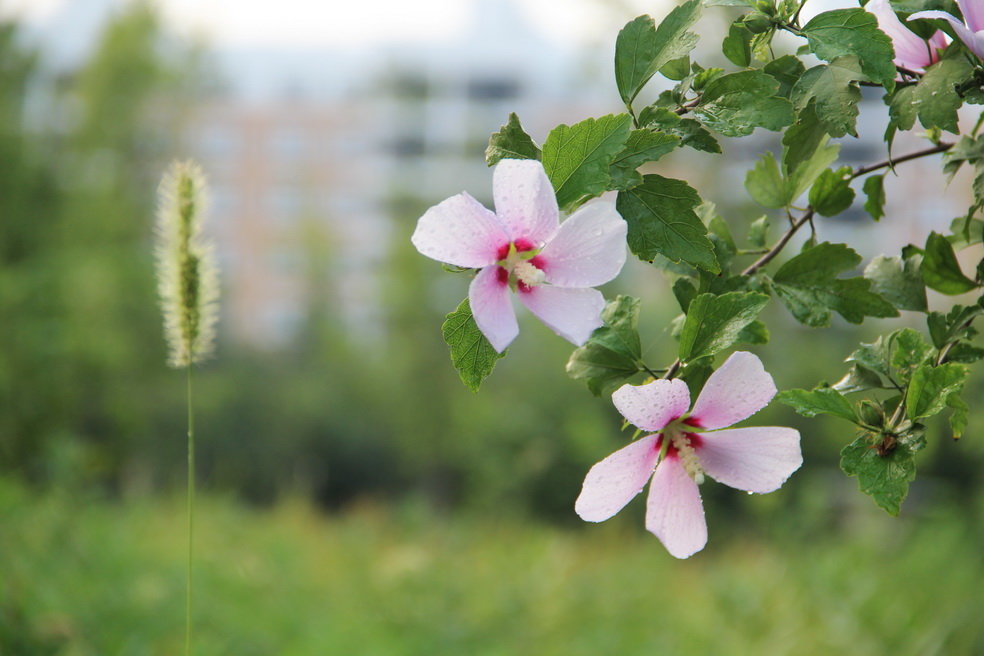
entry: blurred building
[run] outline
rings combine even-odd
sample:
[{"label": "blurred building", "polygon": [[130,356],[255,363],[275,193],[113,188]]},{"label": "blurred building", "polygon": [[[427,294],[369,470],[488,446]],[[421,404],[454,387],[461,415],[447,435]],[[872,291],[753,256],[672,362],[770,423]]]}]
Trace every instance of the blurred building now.
[{"label": "blurred building", "polygon": [[[518,0],[465,0],[472,18],[457,35],[432,43],[389,43],[370,50],[218,49],[212,53],[216,82],[193,112],[177,153],[200,159],[211,179],[213,206],[212,221],[223,269],[225,330],[243,341],[272,347],[289,340],[302,324],[313,299],[331,304],[358,335],[372,339],[381,300],[379,271],[395,248],[406,248],[416,212],[464,189],[488,204],[492,179],[483,157],[488,138],[515,110],[529,133],[541,143],[552,126],[621,110],[611,77],[612,33],[601,49],[552,40],[527,19]],[[848,241],[867,257],[922,240],[930,229],[942,231],[969,203],[969,184],[959,181],[943,196],[938,159],[930,158],[899,166],[899,178],[886,177],[887,218],[875,225],[863,211],[863,193],[852,208],[835,219],[818,220],[821,240]],[[759,130],[753,139],[723,140],[724,158],[686,152],[658,164],[663,174],[684,178],[738,221],[751,220],[763,210],[742,204],[745,174],[762,151],[780,148],[775,134]],[[116,0],[68,0],[39,35],[53,68],[70,69],[94,43]],[[881,99],[865,94],[858,129],[864,140],[842,139],[841,164],[857,166],[884,159],[882,135],[887,117]],[[893,152],[903,154],[925,147],[914,135],[898,135]],[[703,62],[721,54],[709,51],[699,56]]]},{"label": "blurred building", "polygon": [[[227,329],[244,340],[271,346],[290,338],[303,320],[312,294],[326,294],[338,303],[342,315],[364,335],[378,307],[380,277],[374,274],[392,248],[402,246],[412,228],[398,208],[432,204],[466,189],[479,198],[491,197],[491,177],[483,156],[489,134],[504,123],[510,111],[518,112],[528,130],[540,141],[551,126],[610,111],[599,99],[617,100],[586,75],[592,55],[561,46],[536,31],[515,3],[495,0],[473,0],[470,27],[453,40],[425,45],[393,44],[373,52],[219,52],[217,61],[223,83],[195,114],[185,139],[187,152],[202,160],[213,187],[213,213],[226,287]],[[329,262],[327,271],[314,264],[313,257]]]}]

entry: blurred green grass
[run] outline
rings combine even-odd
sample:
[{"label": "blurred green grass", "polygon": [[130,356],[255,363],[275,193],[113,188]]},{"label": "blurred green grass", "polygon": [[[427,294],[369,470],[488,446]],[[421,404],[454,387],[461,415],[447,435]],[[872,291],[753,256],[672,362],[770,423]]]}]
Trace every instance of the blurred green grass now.
[{"label": "blurred green grass", "polygon": [[[811,539],[711,530],[711,542],[706,551],[685,562],[670,558],[655,539],[639,530],[631,513],[601,525],[570,530],[493,514],[437,515],[420,505],[387,506],[364,503],[342,514],[326,516],[299,499],[266,510],[250,509],[225,498],[204,496],[198,508],[196,654],[366,654],[654,654],[805,655],[820,654],[967,655],[984,653],[984,562],[972,519],[947,514],[911,521],[864,510],[843,528]],[[150,498],[110,502],[55,492],[40,496],[10,482],[0,482],[2,546],[0,553],[0,654],[159,655],[181,653],[183,638],[185,532],[183,499]]]}]

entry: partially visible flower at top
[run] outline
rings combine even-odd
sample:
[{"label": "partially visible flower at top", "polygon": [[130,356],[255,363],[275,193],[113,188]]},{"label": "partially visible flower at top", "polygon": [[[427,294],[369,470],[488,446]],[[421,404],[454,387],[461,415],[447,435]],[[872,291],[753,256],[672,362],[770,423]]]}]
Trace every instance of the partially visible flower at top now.
[{"label": "partially visible flower at top", "polygon": [[605,304],[602,294],[594,288],[615,278],[625,263],[627,225],[610,203],[598,202],[585,205],[560,224],[558,204],[551,184],[540,161],[505,159],[498,162],[493,175],[493,195],[496,212],[491,212],[467,193],[458,194],[429,209],[419,220],[411,241],[421,254],[455,266],[480,269],[469,288],[469,301],[476,324],[497,351],[502,352],[518,334],[518,325],[509,294],[511,288],[528,309],[559,335],[579,346],[603,323],[600,316]]},{"label": "partially visible flower at top", "polygon": [[925,68],[939,60],[938,50],[947,47],[947,38],[942,31],[937,30],[930,39],[926,40],[917,35],[900,21],[888,0],[871,0],[863,7],[877,18],[879,29],[890,37],[895,53],[894,64],[921,73]]},{"label": "partially visible flower at top", "polygon": [[611,397],[618,411],[632,424],[651,433],[596,463],[586,476],[574,510],[586,521],[601,522],[615,515],[651,481],[646,514],[646,528],[660,539],[671,555],[684,559],[701,550],[707,542],[707,528],[698,487],[706,474],[731,487],[757,493],[774,492],[802,463],[798,430],[784,427],[756,427],[721,430],[754,414],[767,405],[777,391],[772,379],[757,356],[747,352],[735,352],[709,377],[689,415],[690,395],[685,381],[660,379],[641,386],[624,385]]},{"label": "partially visible flower at top", "polygon": [[164,316],[164,331],[169,347],[169,364],[174,367],[187,367],[207,357],[212,351],[218,312],[219,284],[213,249],[203,236],[203,220],[206,213],[206,181],[200,166],[193,162],[173,162],[160,183],[157,222],[157,267],[158,289]]},{"label": "partially visible flower at top", "polygon": [[944,11],[934,10],[917,12],[909,16],[908,20],[923,19],[942,19],[950,22],[961,41],[979,58],[984,59],[984,0],[957,0],[957,4],[963,16],[963,21]]}]

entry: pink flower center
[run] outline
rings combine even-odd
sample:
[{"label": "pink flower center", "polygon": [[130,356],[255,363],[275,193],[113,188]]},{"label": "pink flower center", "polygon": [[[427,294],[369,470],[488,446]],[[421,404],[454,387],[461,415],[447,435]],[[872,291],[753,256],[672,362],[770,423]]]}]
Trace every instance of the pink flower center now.
[{"label": "pink flower center", "polygon": [[522,292],[528,292],[534,287],[545,282],[544,262],[538,255],[539,249],[526,239],[519,239],[515,241],[500,247],[497,254],[498,262],[497,279],[502,283],[508,283],[515,289]]},{"label": "pink flower center", "polygon": [[695,449],[700,447],[702,441],[699,435],[685,430],[689,425],[689,420],[677,420],[672,421],[664,428],[658,441],[658,445],[662,449],[662,442],[665,437],[668,441],[664,457],[674,457],[679,458],[685,470],[698,485],[704,481],[704,473]]}]

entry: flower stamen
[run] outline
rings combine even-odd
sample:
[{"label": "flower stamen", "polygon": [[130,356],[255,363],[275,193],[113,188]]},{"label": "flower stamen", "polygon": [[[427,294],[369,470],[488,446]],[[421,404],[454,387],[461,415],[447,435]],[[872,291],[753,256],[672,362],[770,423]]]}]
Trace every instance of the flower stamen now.
[{"label": "flower stamen", "polygon": [[676,452],[687,474],[699,485],[704,482],[704,472],[697,455],[689,433],[685,432],[679,422],[675,421],[668,426],[664,432],[665,437]]}]

